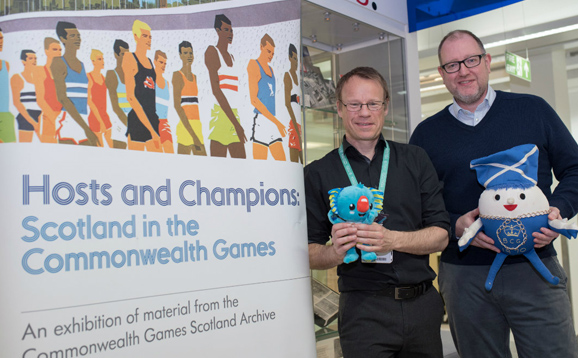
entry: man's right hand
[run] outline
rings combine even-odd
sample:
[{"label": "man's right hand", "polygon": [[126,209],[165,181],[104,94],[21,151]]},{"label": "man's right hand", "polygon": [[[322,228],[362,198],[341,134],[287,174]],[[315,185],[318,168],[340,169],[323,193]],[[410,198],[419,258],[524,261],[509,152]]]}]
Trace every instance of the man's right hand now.
[{"label": "man's right hand", "polygon": [[332,226],[331,234],[331,238],[336,255],[342,259],[345,255],[348,250],[356,245],[357,241],[357,228],[351,223],[339,223]]},{"label": "man's right hand", "polygon": [[[479,215],[479,209],[477,208],[461,216],[456,222],[455,228],[457,237],[461,237],[463,234],[465,229],[472,225]],[[497,253],[501,252],[494,244],[494,240],[481,231],[480,231],[472,241],[470,244],[471,245],[486,249],[493,251]]]}]

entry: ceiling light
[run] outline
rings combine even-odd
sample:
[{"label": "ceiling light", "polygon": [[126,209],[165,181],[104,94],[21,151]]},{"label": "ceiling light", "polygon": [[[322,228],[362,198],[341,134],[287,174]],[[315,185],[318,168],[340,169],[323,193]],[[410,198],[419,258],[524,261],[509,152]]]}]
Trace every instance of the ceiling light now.
[{"label": "ceiling light", "polygon": [[342,49],[343,44],[339,43],[337,44],[336,45],[336,49],[337,51],[341,51]]},{"label": "ceiling light", "polygon": [[386,34],[382,32],[383,33],[380,33],[378,38],[379,38],[380,41],[383,41],[385,38]]},{"label": "ceiling light", "polygon": [[326,21],[330,21],[330,17],[331,13],[326,11],[325,13],[324,11],[324,20]]},{"label": "ceiling light", "polygon": [[317,38],[316,35],[311,35],[310,37],[312,42],[315,43],[317,42]]},{"label": "ceiling light", "polygon": [[360,23],[356,22],[354,23],[353,24],[353,30],[356,32],[360,30],[359,24]]},{"label": "ceiling light", "polygon": [[567,26],[553,29],[539,32],[532,34],[516,37],[509,39],[493,42],[485,45],[484,47],[487,49],[491,48],[510,44],[518,42],[530,40],[556,34],[570,31],[578,29],[578,24],[576,24]]}]

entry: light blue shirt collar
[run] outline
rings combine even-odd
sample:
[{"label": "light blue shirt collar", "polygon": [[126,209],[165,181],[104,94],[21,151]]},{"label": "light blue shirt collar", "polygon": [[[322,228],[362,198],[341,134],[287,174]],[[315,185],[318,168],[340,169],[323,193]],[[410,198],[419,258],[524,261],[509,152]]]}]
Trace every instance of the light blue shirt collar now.
[{"label": "light blue shirt collar", "polygon": [[452,104],[449,109],[450,113],[458,120],[463,123],[469,126],[474,126],[480,123],[481,121],[490,109],[496,97],[496,92],[488,84],[488,90],[485,98],[483,102],[479,104],[474,113],[462,108],[458,105],[454,99]]}]

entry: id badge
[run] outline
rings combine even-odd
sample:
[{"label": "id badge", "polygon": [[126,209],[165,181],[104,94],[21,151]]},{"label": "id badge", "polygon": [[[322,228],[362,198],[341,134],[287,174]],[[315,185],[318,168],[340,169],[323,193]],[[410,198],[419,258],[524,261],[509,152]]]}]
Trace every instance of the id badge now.
[{"label": "id badge", "polygon": [[388,252],[384,254],[378,255],[375,261],[370,261],[362,260],[362,262],[367,263],[374,263],[385,264],[389,264],[393,262],[393,252],[391,251]]}]

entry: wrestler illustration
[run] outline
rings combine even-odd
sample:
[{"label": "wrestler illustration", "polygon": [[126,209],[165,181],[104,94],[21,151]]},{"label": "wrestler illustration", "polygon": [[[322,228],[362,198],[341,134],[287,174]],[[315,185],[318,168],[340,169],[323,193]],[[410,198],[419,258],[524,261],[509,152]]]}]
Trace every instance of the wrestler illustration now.
[{"label": "wrestler illustration", "polygon": [[132,108],[127,117],[127,131],[128,149],[144,151],[143,150],[158,152],[161,151],[161,146],[159,132],[159,123],[156,111],[155,98],[156,96],[155,91],[156,75],[152,61],[147,56],[147,51],[151,49],[152,38],[151,35],[151,29],[149,25],[139,20],[134,20],[132,31],[136,44],[136,49],[134,53],[125,54],[122,65],[125,76],[125,82],[127,98],[129,103]]},{"label": "wrestler illustration", "polygon": [[112,126],[107,111],[107,105],[106,101],[107,89],[105,82],[105,78],[101,72],[104,68],[104,57],[101,51],[93,49],[90,57],[93,64],[93,70],[88,75],[88,104],[90,109],[90,113],[88,118],[90,129],[96,134],[99,139],[101,146],[104,146],[103,137],[109,148],[113,148],[113,144],[111,134],[111,130]]},{"label": "wrestler illustration", "polygon": [[24,72],[13,75],[10,81],[14,106],[18,110],[18,114],[16,118],[18,126],[18,142],[32,142],[34,132],[40,140],[40,128],[39,119],[41,110],[37,103],[33,77],[37,61],[36,53],[31,50],[21,50],[21,59],[24,66]]},{"label": "wrestler illustration", "polygon": [[192,45],[189,41],[184,41],[179,44],[179,53],[182,63],[182,67],[180,71],[175,71],[172,78],[173,88],[173,98],[174,106],[180,120],[176,127],[177,139],[177,154],[190,154],[206,156],[206,152],[202,132],[202,124],[200,120],[197,79],[191,69],[194,58]]},{"label": "wrestler illustration", "polygon": [[123,59],[125,53],[129,52],[129,46],[124,40],[116,39],[113,45],[113,50],[116,63],[116,68],[106,71],[105,81],[109,96],[112,109],[112,113],[110,113],[110,118],[112,127],[111,134],[114,148],[123,149],[127,147],[126,139],[127,123],[127,116],[131,109],[126,96],[125,78],[122,66]]},{"label": "wrestler illustration", "polygon": [[272,38],[266,33],[261,40],[260,47],[261,51],[259,57],[250,61],[247,68],[249,80],[249,88],[251,103],[255,108],[251,140],[253,141],[253,155],[254,159],[267,159],[269,150],[275,160],[286,161],[284,149],[282,143],[282,139],[286,134],[285,126],[275,117],[275,91],[276,87],[273,69],[269,65],[274,55],[275,45]]},{"label": "wrestler illustration", "polygon": [[96,146],[100,144],[97,136],[90,130],[87,119],[88,115],[88,78],[86,73],[84,64],[76,57],[81,44],[81,35],[75,24],[69,22],[59,21],[56,26],[56,32],[59,39],[62,43],[64,47],[64,55],[53,59],[51,69],[56,91],[58,101],[62,104],[65,111],[63,117],[57,124],[56,135],[60,144],[75,144]]},{"label": "wrestler illustration", "polygon": [[56,135],[56,128],[57,124],[62,118],[64,114],[62,104],[58,101],[54,81],[52,74],[51,67],[53,59],[62,55],[62,48],[59,41],[51,37],[44,38],[44,48],[47,59],[45,66],[37,66],[34,73],[34,78],[37,102],[42,112],[41,117],[40,140],[46,143],[58,143]]},{"label": "wrestler illustration", "polygon": [[[15,127],[14,115],[9,111],[9,101],[10,95],[9,82],[9,62],[0,59],[0,143],[16,142]],[[3,49],[3,42],[4,38],[2,30],[0,28],[0,53]]]},{"label": "wrestler illustration", "polygon": [[239,105],[240,98],[238,90],[239,82],[238,77],[240,71],[232,54],[228,52],[228,46],[233,42],[233,29],[230,21],[223,13],[215,16],[214,26],[218,36],[217,45],[208,47],[205,53],[205,64],[208,70],[212,92],[216,101],[211,111],[210,128],[211,132],[209,136],[210,142],[210,155],[217,157],[226,157],[228,152],[231,158],[247,158],[244,144],[247,140],[244,129],[241,125],[237,109]]},{"label": "wrestler illustration", "polygon": [[285,104],[291,119],[288,132],[288,141],[290,160],[293,162],[303,163],[301,123],[300,91],[299,80],[297,74],[297,70],[299,62],[296,48],[293,44],[289,44],[289,53],[290,67],[289,71],[284,74],[284,82]]},{"label": "wrestler illustration", "polygon": [[167,61],[167,55],[158,49],[155,53],[154,62],[154,66],[156,74],[156,112],[159,119],[159,133],[161,144],[161,148],[164,153],[174,153],[173,141],[171,129],[168,122],[168,111],[170,96],[169,81],[165,79],[163,75],[166,69]]}]

